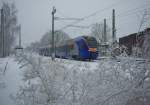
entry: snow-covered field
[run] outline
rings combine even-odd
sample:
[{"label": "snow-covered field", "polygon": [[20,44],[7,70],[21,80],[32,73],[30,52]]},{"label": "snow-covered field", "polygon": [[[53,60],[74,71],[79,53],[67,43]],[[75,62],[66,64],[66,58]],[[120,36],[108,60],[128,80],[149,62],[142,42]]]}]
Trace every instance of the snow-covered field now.
[{"label": "snow-covered field", "polygon": [[[87,62],[81,61],[70,60],[62,59],[55,59],[55,62],[51,61],[51,58],[39,56],[35,54],[23,54],[15,57],[11,57],[4,59],[0,59],[0,67],[1,73],[0,77],[1,77],[0,83],[5,83],[5,85],[0,87],[0,105],[109,105],[139,105],[136,103],[144,103],[144,105],[149,105],[150,101],[149,102],[150,96],[149,90],[150,84],[150,62],[146,60],[134,58],[126,57],[119,57],[116,59],[112,59],[110,58],[98,60],[92,62],[86,61]],[[6,69],[5,74],[3,71]],[[11,99],[9,98],[11,93]]]},{"label": "snow-covered field", "polygon": [[23,76],[21,71],[19,69],[19,64],[18,66],[17,61],[15,61],[14,57],[7,57],[9,58],[4,58],[2,59],[1,57],[0,62],[0,71],[1,69],[0,74],[1,72],[0,77],[0,84],[1,82],[0,87],[0,105],[16,105],[11,99],[11,95],[17,94],[17,91],[19,91],[19,87],[20,87],[22,83],[23,85],[22,78]]}]

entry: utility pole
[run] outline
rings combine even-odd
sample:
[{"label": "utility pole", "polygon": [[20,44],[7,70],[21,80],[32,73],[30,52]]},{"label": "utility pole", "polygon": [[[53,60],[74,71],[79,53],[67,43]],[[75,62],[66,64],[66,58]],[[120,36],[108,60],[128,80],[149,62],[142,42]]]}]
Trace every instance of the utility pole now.
[{"label": "utility pole", "polygon": [[0,57],[2,57],[3,48],[1,47],[3,46],[2,43],[3,45],[2,39],[3,41],[2,32],[2,9],[0,10],[1,12],[1,29],[0,34],[1,32],[0,37]]},{"label": "utility pole", "polygon": [[19,25],[19,48],[21,48],[21,25]]},{"label": "utility pole", "polygon": [[1,57],[4,57],[5,55],[5,54],[4,48],[5,50],[4,46],[5,48],[4,43],[4,11],[5,10],[1,9]]},{"label": "utility pole", "polygon": [[115,21],[115,9],[113,9],[112,12],[112,32],[113,44],[116,40],[116,34]]},{"label": "utility pole", "polygon": [[55,37],[54,40],[54,44],[55,54],[56,56],[56,49],[57,51],[56,47],[56,43],[58,40],[58,31],[55,31],[54,33]]},{"label": "utility pole", "polygon": [[107,40],[106,31],[106,19],[104,19],[104,42],[105,44]]},{"label": "utility pole", "polygon": [[56,12],[55,6],[54,8],[53,6],[52,17],[52,52],[51,57],[52,55],[52,60],[56,59],[55,58],[55,52],[54,49],[55,51],[54,46],[54,15]]},{"label": "utility pole", "polygon": [[104,28],[103,32],[104,30],[103,39],[103,55],[106,56],[107,43],[107,38],[106,25],[106,19],[104,19]]}]

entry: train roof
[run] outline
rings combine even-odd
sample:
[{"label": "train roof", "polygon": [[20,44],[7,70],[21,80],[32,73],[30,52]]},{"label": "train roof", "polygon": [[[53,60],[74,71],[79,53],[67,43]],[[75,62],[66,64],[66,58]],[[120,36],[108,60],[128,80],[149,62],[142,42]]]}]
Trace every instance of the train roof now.
[{"label": "train roof", "polygon": [[79,36],[73,39],[82,39],[85,38],[83,39],[92,38],[96,38],[92,36],[88,36],[84,35],[83,36]]},{"label": "train roof", "polygon": [[[65,45],[66,44],[73,44],[75,41],[83,39],[92,38],[96,38],[92,36],[88,36],[84,35],[82,36],[78,36],[78,37],[67,40],[61,41],[63,42],[56,43],[56,47]],[[45,46],[39,47],[39,49],[46,48],[51,48],[53,46],[50,45]]]}]

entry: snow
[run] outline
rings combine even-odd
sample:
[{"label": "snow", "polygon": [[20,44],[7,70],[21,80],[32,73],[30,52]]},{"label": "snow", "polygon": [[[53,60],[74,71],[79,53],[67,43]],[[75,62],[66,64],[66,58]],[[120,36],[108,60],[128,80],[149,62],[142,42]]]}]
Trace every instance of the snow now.
[{"label": "snow", "polygon": [[4,81],[6,87],[4,88],[0,88],[0,105],[16,105],[11,98],[10,95],[12,95],[16,94],[19,89],[20,85],[21,87],[22,81],[22,71],[19,70],[19,66],[13,57],[10,57],[6,58],[0,59],[0,67],[4,69],[7,62],[8,62],[8,63],[5,73],[2,77],[2,81]]},{"label": "snow", "polygon": [[[147,60],[139,58],[125,57],[116,57],[115,59],[109,58],[103,58],[99,60],[91,61],[81,61],[64,59],[60,59],[56,58],[54,62],[52,61],[50,57],[38,56],[40,55],[34,54],[22,54],[18,56],[14,57],[9,57],[4,59],[0,59],[1,78],[0,82],[4,82],[6,87],[0,88],[0,105],[42,105],[55,103],[58,105],[66,105],[70,104],[79,105],[83,104],[84,105],[97,105],[101,104],[104,105],[108,104],[113,105],[121,105],[127,103],[130,98],[138,97],[138,94],[143,94],[146,90],[149,97],[150,94],[147,88],[149,87],[150,79],[150,73],[149,69],[150,67],[149,62],[145,63]],[[6,64],[7,64],[6,72],[4,74],[3,71],[5,68]],[[140,88],[142,84],[144,88]]]}]

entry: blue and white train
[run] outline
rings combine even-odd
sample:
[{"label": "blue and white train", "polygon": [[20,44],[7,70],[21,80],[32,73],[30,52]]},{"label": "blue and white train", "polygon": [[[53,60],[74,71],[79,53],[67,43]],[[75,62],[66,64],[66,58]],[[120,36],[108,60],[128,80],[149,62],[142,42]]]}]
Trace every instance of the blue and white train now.
[{"label": "blue and white train", "polygon": [[[88,60],[93,60],[97,59],[98,55],[97,44],[97,42],[95,38],[91,36],[81,36],[70,40],[66,40],[65,42],[60,43],[55,46],[55,56],[59,58],[72,59],[85,60],[90,59]],[[52,48],[50,47],[43,47],[45,48],[40,48],[39,50],[39,54],[42,55],[47,56],[51,56]]]}]

